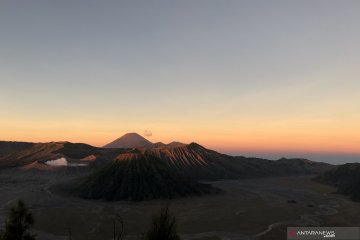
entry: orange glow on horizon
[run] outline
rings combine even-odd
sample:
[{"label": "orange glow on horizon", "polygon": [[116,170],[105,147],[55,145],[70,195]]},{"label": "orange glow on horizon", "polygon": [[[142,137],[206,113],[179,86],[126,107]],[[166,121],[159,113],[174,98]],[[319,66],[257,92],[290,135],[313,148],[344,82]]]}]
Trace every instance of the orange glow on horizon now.
[{"label": "orange glow on horizon", "polygon": [[200,4],[189,1],[177,1],[175,5],[147,3],[150,7],[139,7],[139,3],[115,1],[111,4],[97,3],[83,10],[83,4],[62,1],[54,6],[50,1],[35,3],[8,1],[10,4],[1,4],[2,11],[0,24],[3,36],[0,47],[0,140],[36,142],[65,141],[88,144],[100,147],[129,132],[136,132],[142,136],[145,130],[153,132],[150,141],[168,143],[174,141],[186,143],[196,142],[210,149],[225,153],[253,152],[260,153],[329,153],[360,154],[360,60],[359,1],[345,4],[341,1],[335,1],[323,8],[323,2],[305,1],[294,1],[268,6],[255,1],[232,1],[221,6],[221,11],[217,11],[219,3]]},{"label": "orange glow on horizon", "polygon": [[0,140],[39,142],[59,141],[80,142],[100,147],[112,141],[128,132],[136,132],[143,135],[145,129],[152,130],[153,136],[147,138],[152,142],[161,142],[168,143],[174,141],[178,141],[186,143],[196,142],[208,148],[224,152],[293,152],[316,153],[335,153],[360,154],[360,127],[358,123],[360,118],[348,118],[344,119],[334,118],[327,118],[299,117],[280,119],[244,118],[240,120],[220,118],[209,121],[201,119],[193,119],[179,118],[175,121],[162,121],[150,123],[138,120],[125,119],[121,121],[96,120],[66,120],[51,121],[35,119],[31,121],[27,120],[16,120],[10,121],[0,120]]},{"label": "orange glow on horizon", "polygon": [[[358,146],[360,145],[360,138],[350,138],[350,136],[328,136],[316,135],[308,136],[305,134],[296,136],[291,134],[273,135],[256,135],[252,134],[248,135],[240,134],[237,137],[234,133],[230,136],[219,136],[207,137],[206,135],[194,134],[194,136],[188,135],[175,135],[170,136],[162,135],[156,135],[146,138],[152,142],[160,142],[169,143],[173,141],[177,141],[187,143],[195,142],[207,148],[223,152],[254,152],[258,153],[267,152],[292,152],[315,153],[335,153],[360,154],[360,150]],[[13,134],[3,135],[1,140],[12,141],[38,142],[67,141],[77,143],[86,143],[94,146],[101,147],[128,132],[122,132],[119,134],[95,132],[91,133],[83,133],[74,131],[75,134],[72,135],[67,132],[60,132],[55,132],[50,135],[42,135],[41,132],[29,134]],[[141,134],[140,130],[138,133]]]}]

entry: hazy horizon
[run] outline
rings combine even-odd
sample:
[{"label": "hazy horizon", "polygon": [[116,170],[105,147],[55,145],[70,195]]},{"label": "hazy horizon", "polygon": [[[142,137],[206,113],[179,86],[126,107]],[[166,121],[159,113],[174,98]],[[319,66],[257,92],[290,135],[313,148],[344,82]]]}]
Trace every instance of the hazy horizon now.
[{"label": "hazy horizon", "polygon": [[230,154],[277,157],[285,156],[311,156],[313,160],[342,158],[344,162],[356,160],[360,154],[360,67],[360,2],[327,0],[309,1],[210,1],[105,1],[15,1],[5,0],[0,2],[0,27],[2,34],[0,41],[0,139],[16,141],[46,142],[63,140],[101,146],[128,132],[152,132],[151,141],[170,142],[174,140],[188,143],[193,141],[212,149]]},{"label": "hazy horizon", "polygon": [[[310,152],[305,153],[303,152],[295,152],[273,151],[264,151],[260,152],[250,151],[243,151],[239,150],[231,151],[224,149],[219,148],[215,146],[209,146],[203,145],[204,147],[232,156],[238,156],[251,157],[262,158],[272,160],[277,160],[281,158],[302,158],[320,162],[324,162],[332,164],[340,164],[347,163],[360,162],[360,154],[354,154],[334,152],[332,153]],[[147,136],[137,133],[148,140],[153,143],[162,142],[160,140],[152,139],[152,132],[151,136]],[[96,147],[101,147],[116,139],[112,139],[107,142],[101,145],[92,145]],[[200,142],[193,141],[189,142],[182,142],[190,145],[191,142],[195,142],[201,145],[203,144]],[[177,142],[178,140],[174,139],[168,142],[164,142],[162,143],[168,144],[174,141]],[[51,142],[63,142],[67,140],[59,140],[57,141],[48,141]],[[13,141],[11,139],[6,140],[0,139],[0,141]],[[87,144],[91,145],[90,143],[84,142],[80,142]]]}]

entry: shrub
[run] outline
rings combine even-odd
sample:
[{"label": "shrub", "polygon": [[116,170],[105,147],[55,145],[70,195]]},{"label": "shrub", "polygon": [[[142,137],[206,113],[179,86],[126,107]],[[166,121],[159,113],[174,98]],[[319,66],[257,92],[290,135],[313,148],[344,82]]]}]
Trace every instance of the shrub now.
[{"label": "shrub", "polygon": [[5,224],[5,228],[2,235],[2,239],[5,240],[36,240],[35,236],[30,233],[29,232],[30,228],[32,227],[34,223],[34,219],[32,215],[28,210],[26,206],[23,201],[19,200],[15,206],[11,208],[6,220]]},{"label": "shrub", "polygon": [[177,233],[175,216],[174,216],[169,212],[169,208],[167,204],[167,206],[162,208],[161,209],[159,214],[154,216],[153,219],[151,228],[147,233],[144,238],[147,240],[180,240],[180,238],[178,234]]}]

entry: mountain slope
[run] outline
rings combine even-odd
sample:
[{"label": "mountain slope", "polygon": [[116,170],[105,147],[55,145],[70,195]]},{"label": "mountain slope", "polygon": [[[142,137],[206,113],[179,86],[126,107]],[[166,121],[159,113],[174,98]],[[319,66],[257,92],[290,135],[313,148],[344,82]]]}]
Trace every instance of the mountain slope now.
[{"label": "mountain slope", "polygon": [[327,164],[318,163],[303,159],[282,159],[278,161],[272,161],[263,159],[239,157],[233,157],[215,152],[205,148],[195,143],[187,145],[177,145],[174,147],[165,146],[154,148],[145,148],[135,149],[120,154],[116,157],[107,165],[79,182],[69,184],[66,191],[72,195],[93,199],[104,199],[112,201],[121,200],[128,200],[137,201],[162,198],[172,198],[199,195],[210,193],[216,193],[217,190],[208,185],[197,182],[196,180],[214,180],[234,178],[262,177],[266,176],[299,174],[319,172],[328,167]]},{"label": "mountain slope", "polygon": [[[128,149],[120,148],[99,148],[84,144],[64,142],[52,142],[50,143],[39,143],[11,146],[2,152],[7,155],[0,157],[0,168],[11,167],[18,167],[25,171],[60,173],[58,174],[76,172],[87,173],[96,170],[86,178],[77,180],[71,184],[64,185],[62,189],[72,195],[80,196],[84,198],[114,200],[131,200],[136,201],[161,198],[165,199],[215,193],[219,191],[209,185],[197,182],[197,180],[209,180],[232,179],[301,174],[309,174],[320,173],[332,167],[328,164],[314,162],[304,159],[281,159],[277,161],[256,158],[236,157],[226,155],[207,149],[196,143],[187,144],[175,143],[166,145],[159,143],[154,146]],[[48,165],[49,160],[58,161],[60,158],[70,164],[61,167]],[[83,168],[80,164],[94,166],[89,168]],[[136,136],[135,143],[142,139]]]},{"label": "mountain slope", "polygon": [[15,152],[24,150],[32,147],[35,143],[23,142],[16,142],[4,141],[0,141],[0,158]]},{"label": "mountain slope", "polygon": [[106,149],[98,148],[85,144],[78,143],[60,142],[52,142],[48,143],[32,143],[21,149],[17,151],[13,151],[5,156],[0,157],[0,168],[21,167],[35,162],[39,162],[43,163],[47,161],[52,160],[58,159],[63,157],[67,159],[71,159],[73,161],[83,161],[82,159],[86,158],[92,155],[99,161],[112,159],[124,151],[120,149]]},{"label": "mountain slope", "polygon": [[196,181],[168,166],[165,161],[149,154],[137,152],[121,154],[114,161],[91,175],[77,184],[68,192],[73,195],[77,195],[84,198],[97,199],[103,199],[112,201],[119,200],[128,200],[137,201],[153,199],[166,199],[180,197],[193,196],[220,192],[209,185],[197,182]]},{"label": "mountain slope", "polygon": [[104,148],[127,148],[146,147],[153,147],[153,143],[152,143],[138,134],[136,133],[128,133],[110,143],[105,145]]},{"label": "mountain slope", "polygon": [[301,159],[283,159],[276,161],[256,158],[234,157],[219,153],[215,151],[207,149],[196,143],[192,143],[188,145],[177,145],[173,147],[170,146],[141,150],[149,155],[153,155],[159,158],[164,159],[169,166],[191,177],[199,179],[209,179],[214,180],[218,179],[235,178],[260,177],[277,175],[308,174],[319,173],[329,169],[331,165],[323,163],[314,162],[309,160]]},{"label": "mountain slope", "polygon": [[331,170],[327,171],[314,179],[316,180],[325,183],[333,185],[337,187],[339,193],[351,196],[352,200],[360,201],[360,163],[350,163],[341,165]]},{"label": "mountain slope", "polygon": [[36,161],[42,161],[49,160],[53,158],[56,159],[59,155],[55,153],[64,146],[62,143],[57,143],[37,143],[33,144],[30,148],[27,148],[23,150],[14,152],[0,158],[0,168],[9,167],[17,167],[26,165],[32,163]]},{"label": "mountain slope", "polygon": [[[260,177],[278,175],[309,174],[320,173],[331,168],[331,165],[322,163],[314,162],[304,159],[281,159],[277,161],[256,158],[234,157],[219,153],[205,148],[198,144],[194,143],[188,144],[175,143],[167,145],[161,144],[147,148],[141,147],[139,151],[163,160],[168,167],[192,178],[209,180],[213,180],[229,178],[237,178]],[[98,148],[86,144],[63,142],[39,143],[24,143],[16,144],[3,142],[2,146],[9,146],[1,151],[4,153],[10,153],[0,157],[0,168],[13,167],[21,167],[33,163],[37,161],[43,163],[47,161],[61,158],[65,158],[74,163],[83,162],[87,159],[93,158],[92,165],[116,159],[118,155],[130,151],[129,149],[113,148]],[[141,136],[136,138],[142,140]],[[19,149],[17,152],[13,149]]]}]

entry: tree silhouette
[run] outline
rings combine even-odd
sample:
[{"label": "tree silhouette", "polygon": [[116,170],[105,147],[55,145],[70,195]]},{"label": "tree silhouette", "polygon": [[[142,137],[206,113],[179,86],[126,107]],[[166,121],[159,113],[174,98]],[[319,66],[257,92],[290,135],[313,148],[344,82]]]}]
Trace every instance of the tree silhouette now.
[{"label": "tree silhouette", "polygon": [[23,201],[19,200],[15,206],[11,208],[6,220],[5,225],[5,229],[3,233],[2,238],[4,240],[36,240],[35,236],[29,233],[30,228],[33,226],[34,222],[33,216],[32,215],[28,210],[26,206]]},{"label": "tree silhouette", "polygon": [[151,229],[149,230],[145,236],[145,240],[180,240],[180,238],[178,234],[177,235],[176,225],[176,221],[175,216],[172,215],[169,211],[169,205],[164,206],[166,207],[161,208],[160,213],[153,218],[152,225]]}]

